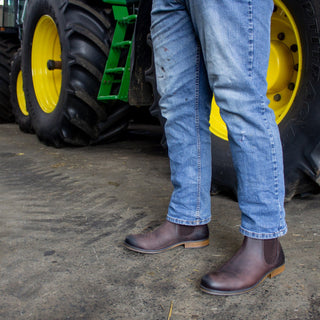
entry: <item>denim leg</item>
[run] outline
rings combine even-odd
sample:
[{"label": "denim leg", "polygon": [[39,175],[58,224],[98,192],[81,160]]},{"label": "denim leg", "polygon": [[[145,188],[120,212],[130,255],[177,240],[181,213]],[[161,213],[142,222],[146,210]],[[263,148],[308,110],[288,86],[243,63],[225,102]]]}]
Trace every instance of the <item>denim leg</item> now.
[{"label": "denim leg", "polygon": [[181,2],[172,0],[153,0],[151,35],[153,43],[158,90],[161,97],[159,103],[163,117],[166,118],[165,131],[168,147],[171,171],[171,178],[174,189],[169,206],[167,219],[172,222],[185,225],[197,225],[209,223],[211,216],[210,186],[211,182],[211,154],[209,124],[211,97],[211,92],[204,66],[201,49],[197,39],[188,13],[185,7]]},{"label": "denim leg", "polygon": [[287,230],[285,219],[284,202],[284,186],[282,148],[278,129],[273,112],[268,106],[269,102],[266,97],[267,86],[266,79],[270,46],[270,20],[273,9],[273,0],[239,0],[235,1],[229,0],[185,0],[196,32],[200,40],[202,48],[210,85],[215,95],[216,101],[220,108],[221,115],[227,125],[228,129],[230,146],[237,175],[238,187],[238,200],[242,215],[240,231],[245,235],[253,238],[266,239],[278,237],[284,235]]}]

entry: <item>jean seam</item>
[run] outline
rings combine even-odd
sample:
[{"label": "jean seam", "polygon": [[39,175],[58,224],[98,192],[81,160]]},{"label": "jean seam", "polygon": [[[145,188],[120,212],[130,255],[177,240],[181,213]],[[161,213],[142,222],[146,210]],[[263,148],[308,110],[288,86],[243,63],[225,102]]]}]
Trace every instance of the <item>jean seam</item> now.
[{"label": "jean seam", "polygon": [[253,14],[253,5],[251,0],[249,0],[248,3],[248,77],[251,78],[252,78],[253,70],[253,66],[254,48],[254,33]]},{"label": "jean seam", "polygon": [[201,153],[200,122],[199,107],[200,91],[200,87],[199,89],[200,83],[200,47],[198,44],[197,48],[196,57],[196,63],[195,86],[195,123],[197,139],[197,201],[196,214],[196,218],[200,218],[201,204]]},{"label": "jean seam", "polygon": [[274,192],[278,206],[279,214],[278,212],[279,226],[284,227],[281,223],[282,215],[281,217],[282,208],[282,204],[280,203],[279,194],[279,178],[278,180],[279,173],[279,169],[277,163],[277,153],[276,153],[274,137],[267,118],[266,115],[265,111],[266,107],[265,103],[262,103],[263,117],[267,130],[269,134],[269,141],[271,146],[272,164],[273,164]]}]

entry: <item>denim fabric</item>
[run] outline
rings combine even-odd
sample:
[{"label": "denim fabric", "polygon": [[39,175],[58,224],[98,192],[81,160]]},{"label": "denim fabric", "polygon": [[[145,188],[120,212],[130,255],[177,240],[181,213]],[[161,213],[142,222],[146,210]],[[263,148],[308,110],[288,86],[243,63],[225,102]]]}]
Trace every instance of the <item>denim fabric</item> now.
[{"label": "denim fabric", "polygon": [[278,237],[285,234],[287,230],[284,209],[284,184],[282,151],[280,138],[273,111],[268,106],[266,77],[270,47],[270,20],[273,9],[273,0],[153,0],[151,35],[153,42],[158,90],[161,97],[160,104],[162,114],[166,119],[165,130],[168,146],[171,170],[171,178],[174,188],[168,211],[167,219],[172,222],[187,225],[207,224],[211,218],[210,186],[211,182],[211,154],[209,121],[212,91],[220,108],[221,115],[228,128],[230,146],[238,182],[238,200],[242,215],[240,231],[245,235],[253,238],[266,239]]}]

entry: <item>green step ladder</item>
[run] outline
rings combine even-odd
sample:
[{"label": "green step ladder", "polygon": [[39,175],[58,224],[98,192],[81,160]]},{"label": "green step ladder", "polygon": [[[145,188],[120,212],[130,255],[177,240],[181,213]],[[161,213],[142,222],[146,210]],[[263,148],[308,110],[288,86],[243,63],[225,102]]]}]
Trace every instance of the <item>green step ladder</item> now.
[{"label": "green step ladder", "polygon": [[[97,99],[101,101],[114,100],[121,100],[127,102],[128,100],[128,95],[130,80],[130,62],[133,33],[130,40],[126,39],[127,30],[130,25],[135,23],[137,16],[136,14],[129,14],[127,6],[128,4],[126,0],[114,0],[112,1],[104,0],[104,2],[114,4],[112,7],[115,20],[117,21],[111,45],[109,54]],[[123,52],[126,52],[125,66],[119,66],[120,58],[123,59]]]}]

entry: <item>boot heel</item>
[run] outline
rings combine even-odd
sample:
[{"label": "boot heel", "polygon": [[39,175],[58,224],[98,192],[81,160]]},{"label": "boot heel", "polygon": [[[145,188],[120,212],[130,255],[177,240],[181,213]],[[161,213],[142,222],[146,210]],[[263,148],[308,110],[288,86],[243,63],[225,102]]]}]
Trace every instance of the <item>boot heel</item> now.
[{"label": "boot heel", "polygon": [[270,272],[271,273],[267,276],[270,278],[272,278],[278,275],[284,271],[285,269],[285,265],[283,265],[278,268]]},{"label": "boot heel", "polygon": [[184,243],[184,247],[187,248],[199,248],[204,247],[209,245],[209,239],[207,239],[205,240],[189,242]]}]

